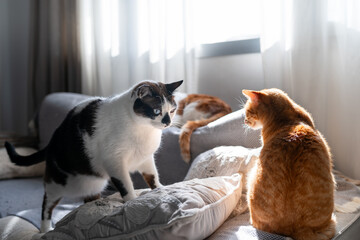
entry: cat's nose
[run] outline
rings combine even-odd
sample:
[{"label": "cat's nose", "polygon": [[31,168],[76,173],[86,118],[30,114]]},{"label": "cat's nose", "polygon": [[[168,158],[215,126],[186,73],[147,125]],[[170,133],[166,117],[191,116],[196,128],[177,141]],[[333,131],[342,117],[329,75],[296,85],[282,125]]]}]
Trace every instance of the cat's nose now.
[{"label": "cat's nose", "polygon": [[161,121],[161,123],[166,124],[164,125],[169,126],[171,122],[171,121],[170,117],[168,113],[167,112]]}]

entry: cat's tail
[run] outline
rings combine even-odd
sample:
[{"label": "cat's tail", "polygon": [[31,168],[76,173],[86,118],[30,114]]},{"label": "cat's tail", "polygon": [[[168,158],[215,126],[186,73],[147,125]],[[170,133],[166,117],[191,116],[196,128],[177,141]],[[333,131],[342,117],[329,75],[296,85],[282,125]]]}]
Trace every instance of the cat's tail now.
[{"label": "cat's tail", "polygon": [[5,147],[9,156],[10,160],[15,164],[19,166],[30,166],[41,162],[45,160],[45,149],[43,149],[35,153],[28,156],[22,156],[17,153],[13,145],[8,142],[5,142]]},{"label": "cat's tail", "polygon": [[182,157],[185,162],[189,163],[191,159],[190,144],[191,134],[192,136],[193,131],[214,121],[228,114],[228,112],[221,112],[214,115],[207,119],[193,121],[189,121],[185,124],[183,125],[181,129],[181,133],[179,139],[180,148]]}]

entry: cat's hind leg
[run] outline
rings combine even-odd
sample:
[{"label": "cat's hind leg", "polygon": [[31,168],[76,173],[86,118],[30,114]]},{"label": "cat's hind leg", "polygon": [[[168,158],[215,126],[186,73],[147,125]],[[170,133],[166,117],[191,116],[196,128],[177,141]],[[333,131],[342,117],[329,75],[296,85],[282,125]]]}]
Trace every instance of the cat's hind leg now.
[{"label": "cat's hind leg", "polygon": [[45,233],[51,230],[52,230],[51,219],[53,210],[59,202],[61,200],[61,196],[58,194],[54,194],[50,192],[47,192],[45,191],[43,199],[42,207],[41,222],[41,226],[40,231],[43,233]]}]

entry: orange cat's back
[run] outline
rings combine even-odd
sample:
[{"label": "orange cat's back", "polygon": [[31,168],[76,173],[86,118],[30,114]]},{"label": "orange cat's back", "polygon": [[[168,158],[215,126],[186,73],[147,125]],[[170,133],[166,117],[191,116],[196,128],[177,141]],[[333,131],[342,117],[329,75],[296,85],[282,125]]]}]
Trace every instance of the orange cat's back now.
[{"label": "orange cat's back", "polygon": [[[263,146],[258,163],[249,177],[248,198],[252,224],[258,229],[283,235],[290,236],[295,239],[330,239],[335,233],[335,222],[332,216],[334,209],[334,179],[332,173],[332,163],[330,150],[324,138],[314,127],[310,115],[303,109],[292,102],[277,106],[283,100],[279,100],[275,105],[276,109],[268,109],[262,111],[260,106],[248,106],[250,112],[258,109],[256,113],[263,126],[262,134]],[[274,99],[269,101],[264,98],[271,97],[271,93],[263,97],[262,101],[274,104]],[[256,121],[254,118],[247,121]],[[272,115],[274,110],[276,114]]]}]

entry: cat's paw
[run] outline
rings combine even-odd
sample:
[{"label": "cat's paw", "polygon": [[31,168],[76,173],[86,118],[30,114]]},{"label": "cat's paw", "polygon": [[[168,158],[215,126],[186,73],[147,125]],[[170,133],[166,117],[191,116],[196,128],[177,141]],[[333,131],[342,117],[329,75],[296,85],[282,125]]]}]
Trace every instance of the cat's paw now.
[{"label": "cat's paw", "polygon": [[41,238],[45,233],[37,233],[33,235],[31,239],[32,240],[40,240]]},{"label": "cat's paw", "polygon": [[126,202],[136,198],[137,196],[136,197],[135,193],[130,194],[132,193],[128,193],[127,195],[123,197],[124,202]]},{"label": "cat's paw", "polygon": [[165,186],[160,183],[157,183],[156,186],[156,188],[161,188]]},{"label": "cat's paw", "polygon": [[43,233],[49,232],[49,231],[53,230],[51,222],[51,220],[42,220],[41,225],[40,232]]}]

